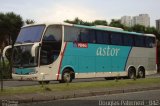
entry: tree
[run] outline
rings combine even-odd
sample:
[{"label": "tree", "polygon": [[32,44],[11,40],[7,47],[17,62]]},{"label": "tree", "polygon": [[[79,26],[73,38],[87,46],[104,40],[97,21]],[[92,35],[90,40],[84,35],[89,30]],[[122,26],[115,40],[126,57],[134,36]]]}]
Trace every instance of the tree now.
[{"label": "tree", "polygon": [[65,20],[64,22],[72,24],[84,25],[89,26],[99,25],[103,25],[107,26],[108,24],[106,20],[96,20],[92,22],[83,21],[77,17],[72,21],[68,20]]},{"label": "tree", "polygon": [[[21,16],[16,14],[12,12],[8,13],[0,13],[0,41],[1,39],[0,44],[3,45],[0,49],[3,50],[3,48],[8,44],[6,43],[11,44],[13,45],[21,28],[23,24],[23,22]],[[12,69],[11,71],[12,67],[11,69],[12,64],[11,59],[10,57],[9,61],[10,65],[10,69],[7,71],[11,74],[9,75],[11,79],[11,77]],[[13,50],[12,48],[11,52]]]},{"label": "tree", "polygon": [[83,22],[84,21],[80,20],[77,16],[73,22],[75,24],[80,24],[80,26]]},{"label": "tree", "polygon": [[95,20],[93,23],[93,25],[102,25],[107,26],[108,24],[106,20]]},{"label": "tree", "polygon": [[4,27],[4,16],[6,16],[2,13],[0,13],[0,48],[2,48],[3,43],[5,43],[4,39],[5,39],[6,36],[4,36],[6,29]]},{"label": "tree", "polygon": [[35,22],[35,21],[31,19],[27,19],[25,22],[25,24],[34,24]]},{"label": "tree", "polygon": [[138,32],[141,33],[145,33],[146,31],[146,30],[145,26],[141,25],[135,25],[132,27],[132,31]]},{"label": "tree", "polygon": [[121,24],[120,20],[118,20],[112,19],[110,24],[108,25],[112,27],[124,28],[124,26],[125,25]]},{"label": "tree", "polygon": [[64,22],[72,24],[77,24],[81,25],[83,22],[84,21],[80,20],[77,16],[73,21],[69,20],[65,20]]},{"label": "tree", "polygon": [[1,40],[5,41],[7,39],[9,43],[10,45],[12,40],[12,43],[14,43],[19,32],[21,27],[22,27],[23,23],[21,16],[16,14],[12,12],[8,13],[5,13],[7,14],[1,13],[0,14],[0,30],[1,28],[0,33],[1,38],[4,38]]},{"label": "tree", "polygon": [[65,20],[64,22],[72,24],[83,25],[90,26],[94,25],[92,23],[83,21],[77,17],[72,21],[70,20]]}]

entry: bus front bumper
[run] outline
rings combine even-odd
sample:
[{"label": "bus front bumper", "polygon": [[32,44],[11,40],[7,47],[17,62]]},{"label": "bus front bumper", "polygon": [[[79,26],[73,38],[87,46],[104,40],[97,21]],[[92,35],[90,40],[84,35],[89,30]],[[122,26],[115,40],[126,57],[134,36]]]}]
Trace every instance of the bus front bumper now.
[{"label": "bus front bumper", "polygon": [[12,78],[15,80],[25,80],[29,81],[27,80],[32,81],[37,81],[38,80],[37,75],[37,74],[23,75],[16,74],[12,74]]}]

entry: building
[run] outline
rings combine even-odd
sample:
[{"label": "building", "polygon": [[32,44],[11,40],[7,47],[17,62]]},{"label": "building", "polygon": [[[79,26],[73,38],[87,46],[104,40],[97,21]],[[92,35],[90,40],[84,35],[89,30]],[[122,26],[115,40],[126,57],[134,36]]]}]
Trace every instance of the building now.
[{"label": "building", "polygon": [[132,23],[131,21],[132,25],[132,26],[137,25],[137,24],[142,25],[146,27],[149,27],[150,25],[150,18],[148,14],[139,14],[139,16],[134,16],[132,19]]},{"label": "building", "polygon": [[132,16],[134,17],[128,16],[123,16],[121,19],[121,23],[127,26],[131,26],[138,25],[136,24],[142,25],[146,27],[149,27],[150,25],[150,18],[148,14],[139,14],[139,16]]},{"label": "building", "polygon": [[124,16],[122,17],[121,18],[121,24],[125,25],[126,26],[131,27],[131,20],[132,20],[131,16]]},{"label": "building", "polygon": [[137,20],[139,20],[138,17],[139,16],[134,16],[131,21],[131,26],[133,26],[139,24],[139,21]]},{"label": "building", "polygon": [[156,20],[156,28],[159,32],[160,30],[160,19],[158,20]]}]

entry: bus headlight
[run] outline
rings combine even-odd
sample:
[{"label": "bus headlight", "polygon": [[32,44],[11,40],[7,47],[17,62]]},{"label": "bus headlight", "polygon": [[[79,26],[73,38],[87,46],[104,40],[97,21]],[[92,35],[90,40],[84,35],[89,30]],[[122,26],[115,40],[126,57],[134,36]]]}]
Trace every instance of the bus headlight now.
[{"label": "bus headlight", "polygon": [[39,72],[37,71],[36,69],[35,71],[28,73],[31,74],[35,74]]}]

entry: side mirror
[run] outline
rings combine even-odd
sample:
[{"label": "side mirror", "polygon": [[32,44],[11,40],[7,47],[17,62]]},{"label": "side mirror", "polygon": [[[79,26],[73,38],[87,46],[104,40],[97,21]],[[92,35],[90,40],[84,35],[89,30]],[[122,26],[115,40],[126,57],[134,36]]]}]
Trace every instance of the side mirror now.
[{"label": "side mirror", "polygon": [[31,50],[31,54],[34,58],[36,55],[36,48],[41,45],[39,43],[35,43],[32,47]]},{"label": "side mirror", "polygon": [[7,57],[6,54],[7,50],[12,48],[12,46],[10,45],[8,46],[6,46],[3,50],[3,55],[2,55],[5,59]]}]

